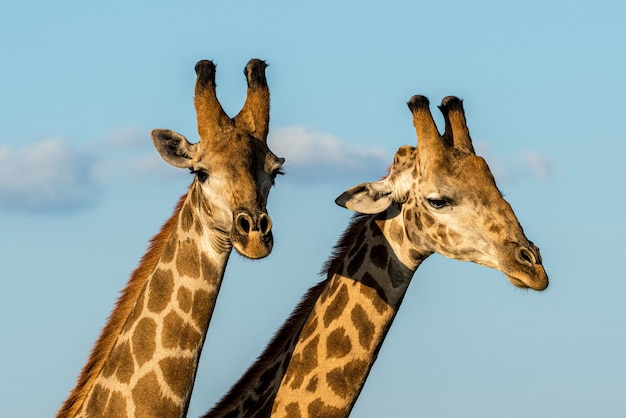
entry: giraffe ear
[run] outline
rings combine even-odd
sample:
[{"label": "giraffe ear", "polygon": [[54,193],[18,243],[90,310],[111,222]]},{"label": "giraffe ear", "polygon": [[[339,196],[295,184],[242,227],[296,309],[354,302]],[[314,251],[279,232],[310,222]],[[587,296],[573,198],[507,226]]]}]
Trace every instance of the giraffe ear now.
[{"label": "giraffe ear", "polygon": [[182,135],[170,130],[162,129],[155,129],[150,132],[154,144],[158,152],[165,161],[174,166],[180,168],[191,168],[192,161],[197,149],[197,144],[192,144]]},{"label": "giraffe ear", "polygon": [[377,182],[363,183],[350,188],[338,197],[334,202],[338,205],[354,211],[365,214],[377,214],[386,210],[394,201],[392,192],[393,190],[390,186],[389,181],[382,180]]}]

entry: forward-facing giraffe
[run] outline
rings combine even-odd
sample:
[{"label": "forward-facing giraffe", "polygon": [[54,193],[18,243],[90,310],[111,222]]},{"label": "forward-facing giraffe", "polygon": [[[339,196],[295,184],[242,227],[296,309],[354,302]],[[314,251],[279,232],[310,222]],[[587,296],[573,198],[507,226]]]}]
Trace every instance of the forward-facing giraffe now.
[{"label": "forward-facing giraffe", "polygon": [[226,115],[216,97],[215,84],[215,65],[209,61],[199,61],[195,68],[197,76],[194,98],[200,143],[191,144],[181,135],[169,130],[154,129],[151,134],[155,146],[165,161],[176,167],[189,169],[195,176],[186,195],[181,198],[172,216],[152,240],[150,247],[131,276],[78,379],[77,384],[59,411],[57,417],[178,417],[186,414],[201,351],[229,255],[233,246],[242,255],[254,259],[266,257],[273,250],[272,223],[266,211],[268,194],[284,160],[274,155],[266,144],[269,121],[269,91],[265,75],[266,63],[253,58],[244,69],[248,85],[247,98],[240,113],[232,119]]},{"label": "forward-facing giraffe", "polygon": [[432,117],[426,97],[414,96],[409,102],[418,138],[418,147],[404,146],[397,151],[389,175],[381,181],[358,185],[343,193],[335,202],[358,213],[336,246],[335,254],[326,265],[327,279],[311,289],[256,362],[230,391],[205,417],[299,417],[346,417],[351,411],[404,296],[413,275],[422,261],[434,252],[459,260],[474,262],[503,271],[516,287],[543,290],[548,286],[548,278],[542,265],[539,249],[526,238],[511,207],[501,195],[485,161],[474,153],[461,101],[453,96],[445,98],[440,107],[446,123],[444,136],[440,136]]}]

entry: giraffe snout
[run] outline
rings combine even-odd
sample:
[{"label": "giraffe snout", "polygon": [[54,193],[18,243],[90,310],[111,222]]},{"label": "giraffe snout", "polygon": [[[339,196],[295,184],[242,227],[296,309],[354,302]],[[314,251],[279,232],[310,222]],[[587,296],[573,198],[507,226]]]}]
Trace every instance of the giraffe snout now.
[{"label": "giraffe snout", "polygon": [[530,242],[525,244],[518,244],[512,243],[513,248],[509,247],[509,256],[504,259],[501,263],[501,269],[507,276],[512,284],[521,288],[530,288],[539,291],[546,289],[550,282],[543,266],[539,248]]},{"label": "giraffe snout", "polygon": [[245,210],[240,210],[234,214],[234,226],[231,235],[231,240],[236,250],[241,254],[249,258],[255,259],[267,256],[271,252],[273,245],[273,239],[271,230],[272,226],[272,221],[267,213],[261,212],[255,216]]}]

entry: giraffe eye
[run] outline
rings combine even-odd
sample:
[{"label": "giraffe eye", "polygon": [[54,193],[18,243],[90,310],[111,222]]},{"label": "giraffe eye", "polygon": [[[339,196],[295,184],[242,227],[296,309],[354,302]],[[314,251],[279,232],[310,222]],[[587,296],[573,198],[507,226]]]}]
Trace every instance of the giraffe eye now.
[{"label": "giraffe eye", "polygon": [[451,204],[452,203],[447,200],[443,199],[427,199],[427,200],[431,207],[435,209],[441,209]]},{"label": "giraffe eye", "polygon": [[199,169],[197,170],[190,170],[192,174],[193,174],[197,177],[198,181],[202,183],[205,182],[209,175],[208,174],[206,171]]},{"label": "giraffe eye", "polygon": [[271,181],[272,187],[275,183],[275,180],[278,175],[283,175],[285,174],[283,170],[282,169],[278,169],[274,171],[273,171],[271,175]]}]

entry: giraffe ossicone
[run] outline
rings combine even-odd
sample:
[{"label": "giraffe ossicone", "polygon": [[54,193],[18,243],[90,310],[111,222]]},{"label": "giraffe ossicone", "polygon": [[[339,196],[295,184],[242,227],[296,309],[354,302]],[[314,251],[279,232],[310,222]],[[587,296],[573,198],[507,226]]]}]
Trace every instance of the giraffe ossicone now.
[{"label": "giraffe ossicone", "polygon": [[444,98],[440,107],[445,119],[445,132],[440,135],[430,112],[428,98],[414,95],[408,103],[418,139],[417,147],[403,146],[396,152],[389,174],[383,180],[360,184],[349,189],[337,198],[336,203],[358,213],[342,236],[325,268],[327,278],[309,291],[257,360],[231,389],[204,417],[347,417],[355,403],[414,274],[422,261],[435,252],[463,261],[470,261],[503,271],[514,286],[542,291],[548,286],[548,278],[542,263],[539,248],[527,239],[511,207],[503,198],[485,161],[474,152],[461,100],[452,96]]},{"label": "giraffe ossicone", "polygon": [[199,61],[195,68],[197,76],[194,97],[200,141],[192,144],[183,136],[171,130],[155,129],[150,133],[155,146],[165,161],[176,167],[190,170],[195,175],[187,193],[182,196],[171,217],[152,240],[148,250],[131,276],[78,378],[76,386],[58,412],[57,417],[181,417],[186,415],[201,351],[229,256],[233,247],[244,256],[255,259],[269,255],[273,247],[272,223],[266,208],[270,189],[285,160],[272,153],[267,144],[269,122],[270,96],[265,74],[266,62],[252,58],[243,70],[248,84],[246,100],[240,112],[232,119],[226,114],[217,99],[215,88],[215,65],[210,61]]}]

